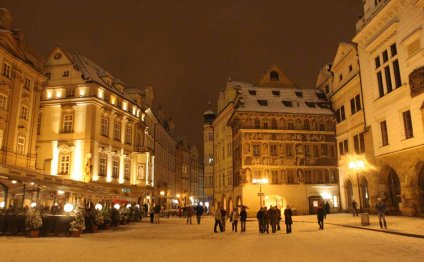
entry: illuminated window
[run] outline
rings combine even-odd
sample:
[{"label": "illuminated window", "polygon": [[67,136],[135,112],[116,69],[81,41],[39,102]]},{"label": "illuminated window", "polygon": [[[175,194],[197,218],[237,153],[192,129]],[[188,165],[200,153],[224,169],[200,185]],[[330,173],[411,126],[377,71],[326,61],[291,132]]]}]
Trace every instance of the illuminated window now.
[{"label": "illuminated window", "polygon": [[8,96],[4,95],[5,94],[0,94],[0,109],[7,110],[7,106]]},{"label": "illuminated window", "polygon": [[68,154],[63,154],[65,155],[60,155],[59,160],[59,173],[64,175],[69,174],[70,166],[70,155]]},{"label": "illuminated window", "polygon": [[128,144],[132,144],[132,128],[131,126],[127,126],[126,128],[125,135],[125,143]]},{"label": "illuminated window", "polygon": [[63,117],[63,121],[62,132],[65,133],[72,133],[73,131],[73,114],[65,114]]},{"label": "illuminated window", "polygon": [[130,162],[128,161],[125,162],[124,171],[124,179],[128,179],[129,181],[130,177]]},{"label": "illuminated window", "polygon": [[253,145],[253,155],[256,156],[260,156],[260,152],[261,154],[260,149],[260,145]]},{"label": "illuminated window", "polygon": [[101,155],[103,156],[100,156],[99,163],[99,176],[104,176],[106,175],[107,165],[107,157],[105,155]]},{"label": "illuminated window", "polygon": [[144,167],[142,165],[138,165],[137,170],[137,177],[140,181],[141,180],[145,178],[144,175]]},{"label": "illuminated window", "polygon": [[113,159],[112,172],[112,177],[117,178],[118,178],[119,174],[119,159],[115,158]]},{"label": "illuminated window", "polygon": [[117,121],[115,121],[114,126],[114,139],[116,140],[120,140],[121,138],[121,123]]},{"label": "illuminated window", "polygon": [[21,136],[18,136],[17,145],[17,149],[16,153],[20,155],[24,155],[25,151],[25,138]]},{"label": "illuminated window", "polygon": [[21,106],[20,118],[26,120],[28,120],[28,107],[23,105],[24,106]]},{"label": "illuminated window", "polygon": [[25,78],[24,88],[29,91],[31,88],[31,80],[27,78]]},{"label": "illuminated window", "polygon": [[105,117],[102,117],[101,122],[101,135],[106,136],[106,138],[109,134],[109,119]]},{"label": "illuminated window", "polygon": [[2,75],[8,78],[11,78],[11,68],[10,64],[4,62],[3,65]]}]

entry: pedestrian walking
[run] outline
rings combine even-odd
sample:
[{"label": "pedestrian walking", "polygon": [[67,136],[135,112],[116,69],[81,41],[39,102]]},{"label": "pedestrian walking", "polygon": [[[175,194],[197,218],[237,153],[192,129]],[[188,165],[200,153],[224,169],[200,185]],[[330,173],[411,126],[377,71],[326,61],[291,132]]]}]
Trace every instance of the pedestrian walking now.
[{"label": "pedestrian walking", "polygon": [[263,228],[264,222],[263,223],[264,217],[264,210],[263,208],[259,208],[261,209],[257,212],[257,216],[259,231],[259,233],[264,233],[264,226]]},{"label": "pedestrian walking", "polygon": [[241,232],[246,232],[246,225],[247,215],[246,208],[244,206],[241,208],[240,215],[240,220],[241,228]]},{"label": "pedestrian walking", "polygon": [[160,222],[160,218],[161,206],[158,204],[157,204],[154,209],[154,215],[155,223],[159,224]]},{"label": "pedestrian walking", "polygon": [[193,207],[191,206],[187,206],[186,213],[187,211],[187,223],[185,224],[189,224],[189,221],[191,225],[192,223],[192,218],[194,211]]},{"label": "pedestrian walking", "polygon": [[279,210],[277,205],[276,207],[275,205],[275,209],[277,212],[278,217],[277,222],[277,231],[280,231],[280,223],[282,219],[281,212],[280,208]]},{"label": "pedestrian walking", "polygon": [[384,226],[384,228],[387,229],[387,224],[385,218],[385,206],[386,208],[384,201],[383,203],[381,198],[377,198],[377,202],[375,206],[376,209],[378,214],[379,220],[379,224],[381,229],[383,229],[383,224]]},{"label": "pedestrian walking", "polygon": [[149,213],[150,217],[150,221],[153,225],[154,221],[154,209],[155,208],[151,207]]},{"label": "pedestrian walking", "polygon": [[324,207],[326,214],[329,214],[330,212],[330,205],[328,201],[326,201],[326,204],[325,202]]},{"label": "pedestrian walking", "polygon": [[226,210],[222,207],[221,210],[221,217],[222,231],[225,231],[226,224],[226,220],[228,219]]},{"label": "pedestrian walking", "polygon": [[217,233],[218,233],[217,228],[218,225],[221,232],[223,232],[222,228],[221,219],[222,214],[221,210],[218,205],[218,207],[215,211],[214,215],[215,219],[214,232]]},{"label": "pedestrian walking", "polygon": [[357,203],[354,198],[352,201],[352,208],[353,216],[358,216]]},{"label": "pedestrian walking", "polygon": [[323,230],[324,228],[324,219],[326,218],[326,214],[324,209],[322,205],[323,204],[319,204],[317,211],[317,215],[318,223],[320,228],[318,229]]},{"label": "pedestrian walking", "polygon": [[269,221],[271,226],[272,232],[272,233],[276,233],[277,229],[277,226],[278,214],[274,207],[271,206],[268,212],[269,216]]},{"label": "pedestrian walking", "polygon": [[232,230],[233,232],[237,232],[239,217],[239,215],[237,207],[235,207],[232,212],[231,214],[232,226]]},{"label": "pedestrian walking", "polygon": [[291,234],[292,232],[292,228],[291,226],[293,222],[292,219],[292,211],[288,204],[285,210],[284,209],[285,222],[286,228],[286,232],[287,234]]},{"label": "pedestrian walking", "polygon": [[269,213],[266,206],[265,208],[264,206],[264,213],[263,226],[264,232],[269,233],[269,229],[270,219]]},{"label": "pedestrian walking", "polygon": [[202,206],[200,206],[199,202],[198,205],[196,207],[195,212],[197,220],[197,224],[200,224],[202,215],[203,215],[204,210]]}]

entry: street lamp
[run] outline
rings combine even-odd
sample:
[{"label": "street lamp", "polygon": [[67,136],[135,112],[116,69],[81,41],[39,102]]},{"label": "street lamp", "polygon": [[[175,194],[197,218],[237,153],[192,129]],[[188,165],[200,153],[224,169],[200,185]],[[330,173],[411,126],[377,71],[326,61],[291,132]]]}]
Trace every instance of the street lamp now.
[{"label": "street lamp", "polygon": [[356,172],[357,178],[357,182],[359,201],[359,207],[361,214],[362,212],[362,200],[360,187],[359,180],[359,171],[364,170],[365,168],[365,163],[361,160],[356,160],[349,162],[348,166],[351,170],[355,170]]},{"label": "street lamp", "polygon": [[262,197],[264,194],[262,193],[261,186],[264,184],[268,184],[269,180],[267,178],[263,178],[261,179],[252,179],[252,183],[255,184],[259,184],[260,188],[260,192],[258,194],[260,197],[260,206],[262,209]]}]

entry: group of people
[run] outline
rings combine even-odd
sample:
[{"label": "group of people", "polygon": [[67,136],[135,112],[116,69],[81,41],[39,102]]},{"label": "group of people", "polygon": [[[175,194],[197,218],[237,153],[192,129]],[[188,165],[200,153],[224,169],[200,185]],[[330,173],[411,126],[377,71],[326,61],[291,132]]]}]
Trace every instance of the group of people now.
[{"label": "group of people", "polygon": [[200,224],[202,215],[203,215],[204,211],[204,207],[199,204],[195,207],[191,206],[184,207],[187,209],[185,211],[187,219],[186,222],[187,226],[188,224],[192,224],[192,219],[193,215],[196,215],[197,223],[198,224]]},{"label": "group of people", "polygon": [[237,232],[238,230],[238,221],[240,220],[241,229],[241,233],[246,232],[246,226],[247,216],[246,207],[242,205],[241,210],[239,214],[238,209],[236,206],[232,211],[229,215],[228,215],[226,210],[222,207],[218,207],[215,212],[214,215],[215,219],[214,230],[215,233],[218,233],[217,228],[218,226],[220,230],[219,231],[224,232],[226,228],[226,221],[229,219],[232,226],[232,232]]},{"label": "group of people", "polygon": [[[269,228],[271,225],[271,233],[275,233],[280,230],[280,222],[282,219],[280,208],[279,210],[277,206],[269,206],[271,208],[263,207],[257,212],[257,216],[259,231],[259,233],[269,233]],[[286,233],[288,234],[292,233],[291,226],[293,222],[292,217],[292,212],[291,208],[287,205],[286,209],[284,211],[284,219],[286,227]]]},{"label": "group of people", "polygon": [[[376,209],[379,220],[379,225],[382,230],[384,225],[384,229],[387,229],[387,225],[385,217],[385,212],[386,206],[384,202],[383,202],[381,198],[377,198],[377,202],[375,205],[375,209]],[[358,216],[358,212],[357,203],[354,198],[351,203],[352,207],[352,210],[353,216]]]}]

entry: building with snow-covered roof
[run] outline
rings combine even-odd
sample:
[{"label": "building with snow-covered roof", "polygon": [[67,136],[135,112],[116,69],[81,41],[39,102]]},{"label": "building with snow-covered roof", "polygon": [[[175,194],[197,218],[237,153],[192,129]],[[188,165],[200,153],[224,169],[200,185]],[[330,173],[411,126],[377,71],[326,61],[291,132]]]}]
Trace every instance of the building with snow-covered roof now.
[{"label": "building with snow-covered roof", "polygon": [[145,115],[144,110],[124,92],[125,87],[124,83],[98,65],[80,54],[75,52],[71,54],[60,47],[55,47],[47,57],[44,67],[44,72],[47,79],[44,86],[41,97],[38,134],[38,141],[37,168],[45,170],[48,175],[105,186],[109,191],[136,197],[143,197],[151,193],[154,183],[152,154],[146,151],[145,136],[146,125],[144,121]]},{"label": "building with snow-covered roof", "polygon": [[[215,207],[220,206],[230,210],[235,206],[245,205],[249,207],[249,215],[253,216],[260,206],[276,206],[282,208],[289,204],[300,214],[314,213],[319,202],[328,201],[332,207],[339,208],[339,200],[338,179],[334,125],[335,119],[330,103],[323,92],[312,89],[302,89],[297,86],[276,66],[271,66],[256,84],[243,83],[229,80],[218,101],[218,113],[212,124],[214,135],[214,193]],[[267,182],[261,186],[262,196],[258,196],[259,190],[258,181]]]}]

